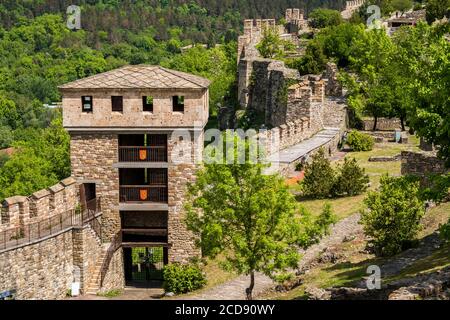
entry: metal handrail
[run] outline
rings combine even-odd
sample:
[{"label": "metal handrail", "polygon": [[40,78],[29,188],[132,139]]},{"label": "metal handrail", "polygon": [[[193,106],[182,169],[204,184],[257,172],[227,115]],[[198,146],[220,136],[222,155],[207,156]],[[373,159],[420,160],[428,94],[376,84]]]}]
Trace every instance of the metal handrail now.
[{"label": "metal handrail", "polygon": [[33,223],[16,227],[0,232],[0,251],[9,249],[21,246],[25,246],[43,239],[77,227],[82,227],[88,225],[90,225],[98,237],[101,239],[101,224],[97,221],[101,214],[101,204],[100,197],[89,201],[84,205]]}]

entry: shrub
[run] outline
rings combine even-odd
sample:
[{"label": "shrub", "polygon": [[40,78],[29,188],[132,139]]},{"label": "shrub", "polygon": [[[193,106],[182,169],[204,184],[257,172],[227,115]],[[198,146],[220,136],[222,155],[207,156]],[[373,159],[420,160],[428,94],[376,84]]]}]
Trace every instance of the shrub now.
[{"label": "shrub", "polygon": [[329,203],[325,203],[321,214],[314,220],[310,212],[305,209],[307,208],[301,207],[301,229],[302,231],[298,240],[298,244],[300,247],[305,249],[314,244],[318,243],[323,236],[329,234],[329,230],[331,225],[337,221],[337,217],[333,214],[331,206]]},{"label": "shrub", "polygon": [[413,181],[407,177],[394,178],[386,175],[381,178],[381,185],[379,191],[369,193],[364,201],[366,208],[361,211],[361,222],[364,227],[365,234],[371,238],[369,242],[374,247],[376,255],[387,256],[392,256],[402,251],[416,239],[417,234],[420,229],[420,221],[425,212],[423,202],[419,200],[419,182]]},{"label": "shrub", "polygon": [[360,132],[355,130],[352,130],[347,136],[346,143],[350,146],[353,151],[370,151],[372,150],[375,143],[374,138],[369,135]]},{"label": "shrub", "polygon": [[338,174],[334,188],[334,192],[339,195],[345,195],[352,196],[360,194],[366,191],[368,187],[369,182],[369,178],[367,174],[365,174],[365,169],[360,167],[357,162],[354,158],[350,160],[346,158],[343,165],[338,167],[339,174]]},{"label": "shrub", "polygon": [[186,293],[201,288],[206,284],[206,280],[204,275],[201,270],[198,264],[184,264],[174,263],[168,265],[164,267],[163,276],[164,274],[164,289],[168,292],[172,292],[176,294]]},{"label": "shrub", "polygon": [[309,23],[312,28],[323,28],[331,26],[335,26],[341,24],[343,21],[341,14],[339,11],[328,9],[319,8],[314,10],[308,15],[310,19]]},{"label": "shrub", "polygon": [[441,226],[440,229],[440,235],[442,239],[446,241],[450,241],[450,218],[448,222],[448,223]]},{"label": "shrub", "polygon": [[304,195],[309,197],[318,198],[325,198],[330,196],[335,182],[335,173],[333,169],[329,160],[325,157],[325,153],[322,147],[319,151],[312,156],[312,161],[305,165],[305,177],[300,183]]}]

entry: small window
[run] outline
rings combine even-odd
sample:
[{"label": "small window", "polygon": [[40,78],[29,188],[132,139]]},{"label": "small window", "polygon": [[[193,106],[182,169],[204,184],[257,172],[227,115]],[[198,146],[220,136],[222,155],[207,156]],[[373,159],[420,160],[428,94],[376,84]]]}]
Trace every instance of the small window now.
[{"label": "small window", "polygon": [[112,111],[115,112],[123,112],[123,97],[121,96],[113,96],[111,97],[112,105]]},{"label": "small window", "polygon": [[153,97],[151,96],[143,96],[143,111],[146,112],[153,112]]},{"label": "small window", "polygon": [[82,112],[93,112],[93,97],[91,96],[82,96]]},{"label": "small window", "polygon": [[184,96],[174,96],[173,99],[173,111],[176,112],[184,112]]}]

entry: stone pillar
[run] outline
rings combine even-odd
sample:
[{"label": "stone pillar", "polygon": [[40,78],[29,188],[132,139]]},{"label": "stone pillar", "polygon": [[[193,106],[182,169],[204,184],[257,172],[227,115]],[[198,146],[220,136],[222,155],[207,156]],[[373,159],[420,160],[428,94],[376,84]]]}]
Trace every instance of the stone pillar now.
[{"label": "stone pillar", "polygon": [[[195,181],[195,175],[198,165],[194,162],[194,158],[201,162],[197,155],[202,153],[203,147],[203,134],[195,134],[191,130],[189,140],[185,137],[180,141],[178,131],[174,131],[168,138],[169,165],[168,172],[168,240],[169,244],[168,257],[169,262],[178,262],[187,263],[191,258],[200,257],[200,251],[195,245],[195,238],[192,232],[188,231],[185,221],[185,214],[184,207],[187,189],[187,184]],[[176,151],[185,149],[185,153],[180,157]]]}]

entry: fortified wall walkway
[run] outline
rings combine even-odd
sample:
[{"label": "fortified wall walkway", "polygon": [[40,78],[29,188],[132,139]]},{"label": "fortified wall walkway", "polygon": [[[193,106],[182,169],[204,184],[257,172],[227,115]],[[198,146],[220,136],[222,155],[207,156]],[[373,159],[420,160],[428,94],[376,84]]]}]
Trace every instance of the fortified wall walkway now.
[{"label": "fortified wall walkway", "polygon": [[325,128],[310,138],[290,147],[280,150],[280,151],[269,156],[268,161],[273,165],[266,170],[266,174],[274,173],[280,170],[293,163],[298,161],[303,158],[307,158],[310,153],[318,149],[331,143],[336,140],[339,140],[341,132],[339,128]]}]

